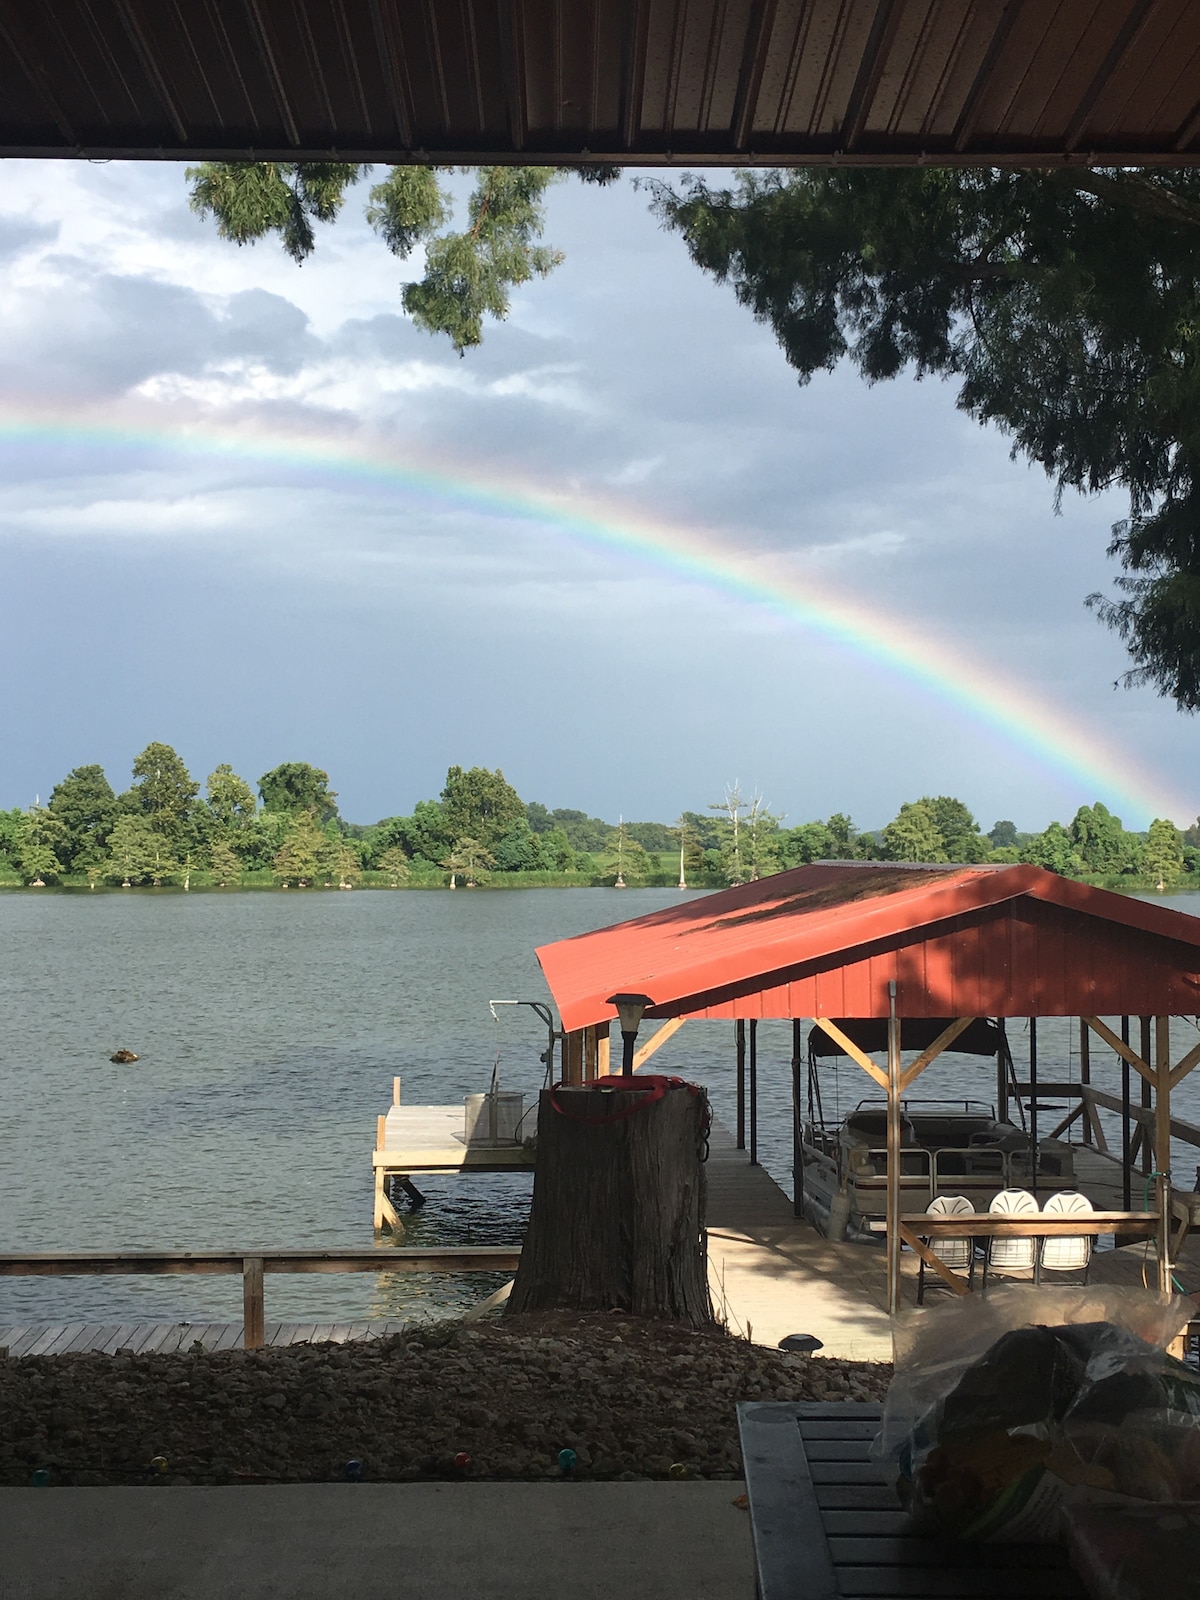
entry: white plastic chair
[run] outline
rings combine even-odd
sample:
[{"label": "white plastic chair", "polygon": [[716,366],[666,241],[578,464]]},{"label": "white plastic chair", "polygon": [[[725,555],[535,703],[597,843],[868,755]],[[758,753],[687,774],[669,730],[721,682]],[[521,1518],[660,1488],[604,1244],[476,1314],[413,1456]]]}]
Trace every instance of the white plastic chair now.
[{"label": "white plastic chair", "polygon": [[[984,1268],[984,1286],[989,1269],[1012,1273],[1032,1271],[1035,1259],[1035,1238],[1029,1237],[993,1237],[989,1239]],[[1038,1200],[1030,1191],[1016,1188],[1001,1191],[991,1199],[988,1210],[992,1213],[1016,1217],[1027,1217],[1039,1214]]]},{"label": "white plastic chair", "polygon": [[[1041,1241],[1040,1269],[1058,1272],[1083,1270],[1086,1285],[1094,1241],[1089,1235],[1046,1237]],[[1095,1209],[1087,1195],[1074,1191],[1059,1191],[1050,1195],[1043,1208],[1043,1216],[1075,1215],[1089,1213]]]},{"label": "white plastic chair", "polygon": [[[968,1236],[946,1236],[932,1232],[926,1236],[930,1246],[949,1269],[968,1269],[969,1276],[973,1276],[974,1254],[974,1240]],[[926,1215],[932,1218],[971,1215],[975,1215],[975,1209],[968,1197],[957,1195],[939,1195],[926,1207]],[[922,1305],[924,1296],[926,1264],[922,1257],[918,1270],[917,1303]]]}]

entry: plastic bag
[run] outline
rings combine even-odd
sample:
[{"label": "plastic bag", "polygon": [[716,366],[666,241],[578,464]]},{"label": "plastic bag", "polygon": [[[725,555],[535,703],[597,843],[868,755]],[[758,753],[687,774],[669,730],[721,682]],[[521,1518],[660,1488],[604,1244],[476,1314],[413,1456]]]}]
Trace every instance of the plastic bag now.
[{"label": "plastic bag", "polygon": [[930,1530],[976,1540],[1054,1541],[1061,1537],[1060,1510],[1066,1499],[1111,1494],[1155,1502],[1200,1498],[1200,1375],[1167,1355],[1163,1347],[1194,1310],[1190,1300],[1141,1290],[1105,1288],[1048,1291],[1008,1286],[904,1321],[896,1332],[896,1371],[873,1452],[889,1471],[901,1503]]}]

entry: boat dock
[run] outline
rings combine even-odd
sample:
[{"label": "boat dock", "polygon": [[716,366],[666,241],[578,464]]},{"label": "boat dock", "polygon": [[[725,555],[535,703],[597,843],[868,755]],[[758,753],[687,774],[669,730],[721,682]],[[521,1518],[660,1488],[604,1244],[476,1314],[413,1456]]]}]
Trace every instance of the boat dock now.
[{"label": "boat dock", "polygon": [[[188,1352],[198,1343],[208,1352],[242,1347],[243,1323],[109,1324],[71,1322],[54,1324],[43,1323],[0,1326],[0,1349],[10,1357],[75,1354],[89,1352],[142,1354]],[[296,1343],[345,1342],[375,1338],[406,1329],[408,1322],[376,1319],[351,1322],[307,1323],[266,1322],[264,1345],[278,1347]]]},{"label": "boat dock", "polygon": [[468,1144],[465,1137],[463,1105],[403,1105],[400,1098],[400,1078],[393,1082],[393,1103],[387,1114],[377,1117],[376,1142],[372,1157],[374,1180],[373,1226],[376,1234],[385,1229],[400,1237],[405,1229],[395,1203],[402,1188],[410,1192],[412,1177],[424,1173],[485,1172],[490,1173],[530,1170],[533,1162],[532,1148],[522,1143]]}]

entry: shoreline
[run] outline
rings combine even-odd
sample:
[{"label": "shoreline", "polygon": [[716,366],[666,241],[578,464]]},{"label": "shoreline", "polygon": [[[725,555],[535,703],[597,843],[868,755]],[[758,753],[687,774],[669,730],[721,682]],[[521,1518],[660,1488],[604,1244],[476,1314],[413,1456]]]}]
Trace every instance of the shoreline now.
[{"label": "shoreline", "polygon": [[740,1400],[880,1400],[890,1379],[891,1366],[792,1354],[746,1342],[720,1331],[700,1332],[617,1313],[556,1313],[426,1325],[374,1340],[241,1351],[0,1358],[0,1408],[7,1421],[0,1440],[0,1485],[107,1486],[470,1479],[498,1481],[680,1479],[734,1480],[742,1474],[734,1404]]}]

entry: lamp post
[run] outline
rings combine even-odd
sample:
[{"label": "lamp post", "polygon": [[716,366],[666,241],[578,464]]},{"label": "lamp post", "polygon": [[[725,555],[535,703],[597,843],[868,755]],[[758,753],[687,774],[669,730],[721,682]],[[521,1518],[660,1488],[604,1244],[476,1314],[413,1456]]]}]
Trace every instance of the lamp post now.
[{"label": "lamp post", "polygon": [[610,997],[607,1002],[617,1009],[623,1041],[622,1076],[632,1076],[634,1068],[634,1053],[637,1034],[645,1010],[653,1003],[650,997],[643,994],[620,993]]}]

